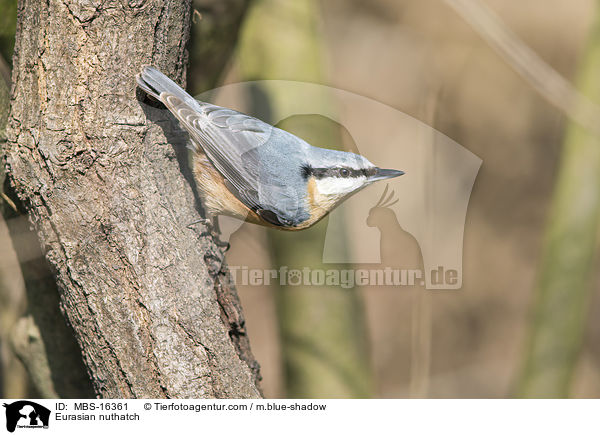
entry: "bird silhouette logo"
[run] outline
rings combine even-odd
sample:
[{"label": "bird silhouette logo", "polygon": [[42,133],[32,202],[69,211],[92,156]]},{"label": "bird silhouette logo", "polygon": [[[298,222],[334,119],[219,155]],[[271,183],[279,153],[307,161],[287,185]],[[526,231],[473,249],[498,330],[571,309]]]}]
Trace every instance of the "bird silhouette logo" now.
[{"label": "bird silhouette logo", "polygon": [[385,213],[390,213],[385,210],[387,209],[394,213],[391,209],[392,206],[399,202],[398,198],[394,199],[395,193],[393,190],[386,196],[389,188],[389,184],[387,184],[378,202],[371,209],[368,216],[366,224],[370,227],[376,227],[380,228],[378,224],[381,220],[378,215]]},{"label": "bird silhouette logo", "polygon": [[[375,227],[379,230],[381,239],[380,244],[382,262],[385,263],[393,262],[393,266],[402,268],[422,270],[423,266],[422,254],[418,241],[400,225],[396,213],[392,207],[399,203],[399,198],[396,198],[395,191],[389,189],[389,183],[385,188],[377,203],[370,210],[366,222],[367,226],[371,227]],[[395,252],[393,259],[387,258],[386,252]]]}]

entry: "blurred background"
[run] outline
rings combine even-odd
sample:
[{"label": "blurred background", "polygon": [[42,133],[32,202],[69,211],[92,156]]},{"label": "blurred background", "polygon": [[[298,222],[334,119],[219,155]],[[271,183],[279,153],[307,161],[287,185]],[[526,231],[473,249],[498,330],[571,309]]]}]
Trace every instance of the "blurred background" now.
[{"label": "blurred background", "polygon": [[[209,0],[196,0],[187,83],[191,94],[199,94],[217,86],[249,80],[281,79],[320,83],[374,99],[420,120],[457,142],[483,160],[473,188],[465,224],[463,260],[463,284],[461,290],[426,290],[422,287],[299,287],[238,285],[253,351],[262,368],[262,386],[266,397],[483,398],[536,397],[600,397],[600,295],[597,282],[598,266],[596,257],[600,180],[600,131],[575,116],[581,103],[575,89],[593,101],[600,101],[599,6],[594,0],[482,0],[511,32],[574,87],[560,102],[551,92],[550,79],[514,67],[510,56],[493,49],[483,30],[477,30],[452,7],[471,1],[343,0],[231,0],[220,2],[223,15],[229,6],[239,12],[225,23],[215,22],[214,5]],[[232,237],[227,259],[230,265],[254,268],[350,267],[321,264],[327,220],[304,233],[283,234],[245,223]],[[22,280],[12,247],[35,242],[32,238],[9,239],[4,221],[0,229],[0,333],[2,397],[38,397],[44,394],[28,376],[10,331],[26,309]],[[287,118],[277,125],[313,142],[351,151],[356,147],[343,125],[317,115]],[[0,1],[0,33],[2,76],[9,70],[17,8],[13,0]],[[219,28],[214,43],[227,39],[230,51],[213,76],[202,75],[206,48],[201,37],[206,28]],[[361,269],[414,263],[414,241],[405,236],[396,243],[382,243],[382,265],[353,265]],[[239,96],[268,120],[269,109],[281,99],[258,87],[252,95]],[[372,130],[374,140],[385,143],[387,132]],[[585,113],[593,120],[596,108],[592,103]]]}]

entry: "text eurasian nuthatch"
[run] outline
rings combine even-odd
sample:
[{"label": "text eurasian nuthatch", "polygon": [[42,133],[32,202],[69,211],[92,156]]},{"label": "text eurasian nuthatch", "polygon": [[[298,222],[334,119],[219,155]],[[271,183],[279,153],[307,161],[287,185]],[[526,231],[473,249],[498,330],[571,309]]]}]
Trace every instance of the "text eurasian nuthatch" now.
[{"label": "text eurasian nuthatch", "polygon": [[315,147],[294,135],[252,117],[233,110],[195,100],[179,86],[154,67],[146,66],[137,77],[139,87],[166,106],[174,115],[189,134],[194,157],[193,167],[195,179],[206,209],[213,217],[222,214],[244,219],[254,223],[286,230],[298,230],[307,228],[316,223],[345,199],[375,181],[396,177],[405,173],[398,170],[378,168],[362,156],[351,153]]}]

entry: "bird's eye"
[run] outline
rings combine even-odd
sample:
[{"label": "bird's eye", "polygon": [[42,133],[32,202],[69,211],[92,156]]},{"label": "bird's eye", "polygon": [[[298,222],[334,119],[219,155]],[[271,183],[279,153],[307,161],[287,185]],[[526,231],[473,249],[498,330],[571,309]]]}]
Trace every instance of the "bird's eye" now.
[{"label": "bird's eye", "polygon": [[339,171],[340,176],[345,178],[349,177],[350,173],[348,169],[346,168],[341,168]]}]

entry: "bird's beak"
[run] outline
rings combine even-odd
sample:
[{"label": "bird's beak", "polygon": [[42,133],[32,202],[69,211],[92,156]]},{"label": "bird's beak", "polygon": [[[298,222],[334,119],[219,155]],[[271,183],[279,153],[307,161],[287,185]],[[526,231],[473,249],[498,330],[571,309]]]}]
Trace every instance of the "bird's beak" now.
[{"label": "bird's beak", "polygon": [[377,181],[378,180],[394,178],[399,176],[404,175],[405,172],[403,171],[391,169],[385,169],[377,168],[376,174],[371,177],[372,182],[373,181]]}]

